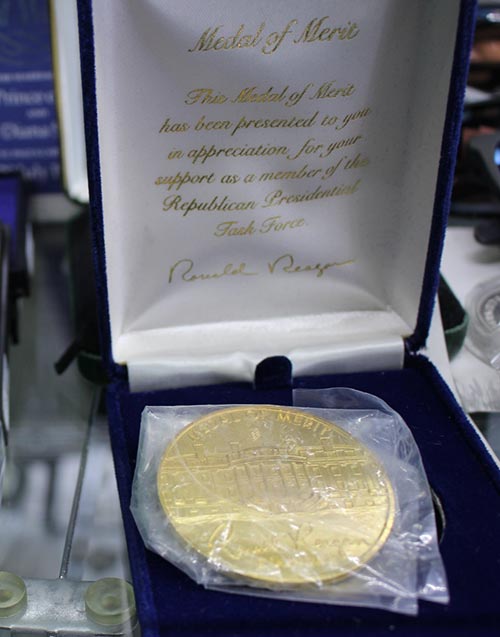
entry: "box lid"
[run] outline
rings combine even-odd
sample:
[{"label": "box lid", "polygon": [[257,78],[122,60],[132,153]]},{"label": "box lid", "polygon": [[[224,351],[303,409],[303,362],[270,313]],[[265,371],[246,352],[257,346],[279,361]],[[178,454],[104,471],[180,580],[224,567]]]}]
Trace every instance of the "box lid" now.
[{"label": "box lid", "polygon": [[454,54],[459,18],[470,20],[474,3],[384,0],[369,4],[360,0],[290,2],[198,0],[183,5],[165,0],[95,2],[81,0],[79,8],[89,173],[104,341],[110,366],[126,363],[133,386],[141,389],[253,377],[255,365],[264,357],[282,353],[302,374],[392,368],[402,365],[405,343],[412,352],[424,344],[431,316],[458,138],[470,40],[460,37]]}]

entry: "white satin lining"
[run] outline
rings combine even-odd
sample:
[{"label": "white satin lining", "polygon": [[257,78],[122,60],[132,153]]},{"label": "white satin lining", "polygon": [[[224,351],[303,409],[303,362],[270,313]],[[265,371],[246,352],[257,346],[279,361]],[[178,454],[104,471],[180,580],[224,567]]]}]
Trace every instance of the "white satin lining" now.
[{"label": "white satin lining", "polygon": [[[403,338],[413,332],[417,321],[425,271],[459,9],[456,0],[401,2],[397,0],[378,0],[375,13],[362,1],[342,0],[325,0],[280,2],[233,0],[230,11],[218,0],[192,0],[185,4],[172,0],[111,0],[93,3],[97,111],[107,283],[113,359],[129,366],[132,390],[252,379],[257,362],[272,355],[290,356],[297,375],[400,367],[403,355]],[[217,179],[209,188],[194,182],[172,192],[155,179],[180,172],[246,176],[288,169],[288,156],[253,157],[218,154],[205,164],[194,164],[192,150],[209,145],[244,148],[261,144],[297,150],[308,137],[326,144],[343,136],[359,136],[359,147],[344,151],[346,158],[366,154],[370,164],[361,170],[344,170],[328,184],[363,182],[348,195],[267,205],[269,192],[312,192],[315,184],[268,183],[267,179],[229,184]],[[209,87],[231,98],[241,87],[288,87],[298,90],[310,81],[317,89],[327,81],[355,84],[356,91],[348,100],[318,104],[316,99],[304,99],[294,111],[306,118],[329,111],[347,119],[339,131],[319,124],[299,133],[282,127],[246,128],[222,135],[214,130],[198,130],[194,125],[201,117],[233,122],[243,117],[274,118],[280,111],[273,102],[234,104],[232,98],[220,104],[186,104],[185,95],[194,88]],[[220,25],[221,33],[236,33],[243,23],[247,33],[263,22],[270,31],[279,31],[290,17],[305,26],[317,16],[329,16],[336,24],[357,23],[360,36],[350,41],[298,45],[289,39],[270,58],[257,48],[192,53],[191,48],[210,25]],[[231,220],[249,229],[266,221],[270,214],[285,220],[304,219],[300,229],[242,236],[218,236],[218,223]],[[345,155],[340,148],[324,159],[314,153],[303,158],[312,167],[334,167]],[[212,196],[256,205],[251,209],[209,211]],[[174,208],[164,200],[173,195],[206,207]],[[189,125],[183,132],[158,132],[167,120]]]},{"label": "white satin lining", "polygon": [[257,363],[270,356],[283,355],[291,360],[295,376],[347,372],[398,369],[403,365],[404,348],[403,335],[410,333],[408,326],[392,311],[369,312],[346,312],[328,316],[298,317],[278,320],[209,324],[163,330],[130,333],[120,339],[118,347],[128,366],[131,391],[138,391],[236,381],[252,381]]}]

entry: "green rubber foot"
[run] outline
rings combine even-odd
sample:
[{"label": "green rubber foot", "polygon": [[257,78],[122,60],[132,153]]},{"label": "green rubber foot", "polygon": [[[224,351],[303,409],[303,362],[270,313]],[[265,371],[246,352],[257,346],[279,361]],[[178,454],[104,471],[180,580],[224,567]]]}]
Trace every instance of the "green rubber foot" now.
[{"label": "green rubber foot", "polygon": [[134,593],[131,585],[127,582],[118,578],[103,578],[89,585],[85,593],[85,607],[88,618],[99,624],[109,626],[123,624],[129,622],[134,623],[136,618],[136,611]]},{"label": "green rubber foot", "polygon": [[15,574],[5,571],[0,571],[0,617],[8,617],[16,614],[24,610],[27,602],[27,597],[26,586],[23,580]]}]

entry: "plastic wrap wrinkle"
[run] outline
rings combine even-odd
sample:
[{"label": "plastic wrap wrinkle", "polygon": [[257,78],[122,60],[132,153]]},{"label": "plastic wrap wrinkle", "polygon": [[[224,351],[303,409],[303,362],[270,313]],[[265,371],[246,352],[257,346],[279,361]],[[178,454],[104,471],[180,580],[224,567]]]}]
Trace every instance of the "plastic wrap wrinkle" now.
[{"label": "plastic wrap wrinkle", "polygon": [[[275,406],[213,406],[145,408],[143,418],[131,508],[146,546],[176,565],[203,586],[225,591],[304,601],[382,608],[409,614],[418,612],[418,598],[445,603],[448,599],[446,577],[439,553],[431,496],[416,444],[402,419],[379,400],[358,392],[341,390],[334,408],[330,403],[335,390],[296,392],[297,407],[293,409]],[[305,408],[309,395],[313,406]]]}]

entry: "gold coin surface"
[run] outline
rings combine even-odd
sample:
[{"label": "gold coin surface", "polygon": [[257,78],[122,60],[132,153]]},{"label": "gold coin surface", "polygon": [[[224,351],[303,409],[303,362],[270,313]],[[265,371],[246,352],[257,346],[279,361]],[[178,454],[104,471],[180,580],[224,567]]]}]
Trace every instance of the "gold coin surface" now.
[{"label": "gold coin surface", "polygon": [[370,560],[383,546],[393,526],[395,506],[393,489],[380,461],[363,445],[338,426],[327,420],[296,409],[272,406],[242,406],[214,411],[185,427],[168,445],[161,460],[157,476],[157,485],[160,502],[171,524],[184,543],[201,555],[213,569],[230,577],[240,578],[246,583],[275,587],[318,585],[345,577]]}]

